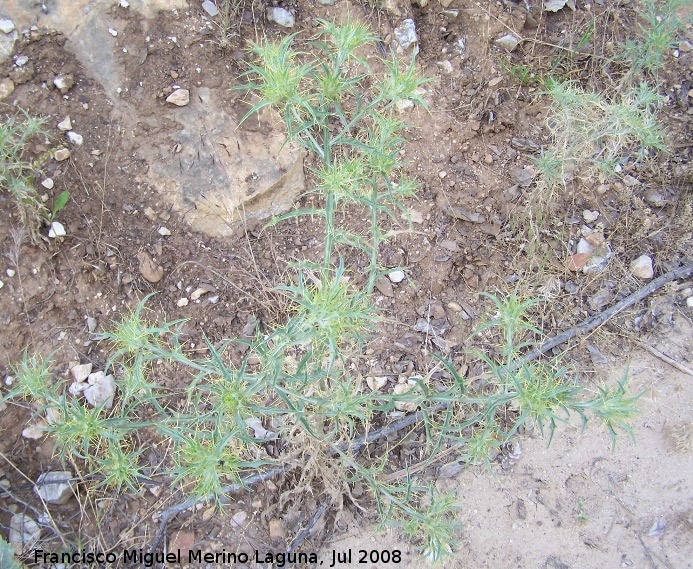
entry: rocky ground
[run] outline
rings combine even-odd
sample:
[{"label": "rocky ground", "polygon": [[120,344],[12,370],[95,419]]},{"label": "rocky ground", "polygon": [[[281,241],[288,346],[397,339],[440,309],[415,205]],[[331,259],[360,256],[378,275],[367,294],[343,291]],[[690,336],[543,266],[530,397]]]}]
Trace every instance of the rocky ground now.
[{"label": "rocky ground", "polygon": [[[585,21],[598,22],[590,49],[627,29],[635,16],[633,6],[604,7],[599,3],[546,12],[510,2],[472,4],[458,0],[383,4],[294,0],[274,6],[245,2],[225,37],[220,34],[213,1],[6,0],[0,10],[0,111],[7,117],[21,108],[46,120],[52,143],[33,139],[27,153],[31,161],[48,153],[37,184],[49,204],[65,189],[71,198],[57,219],[65,230],[34,243],[21,229],[11,200],[2,192],[0,319],[0,373],[10,388],[12,369],[25,348],[44,356],[54,351],[55,373],[62,378],[78,363],[102,370],[109,351],[96,337],[148,293],[157,293],[148,304],[160,320],[187,319],[181,336],[191,350],[201,349],[204,334],[213,341],[248,336],[256,326],[274,323],[280,303],[271,288],[283,282],[289,261],[320,256],[322,230],[317,224],[288,222],[263,230],[264,221],[300,201],[310,179],[303,167],[311,162],[290,146],[279,151],[285,133],[270,112],[238,125],[248,107],[239,76],[246,69],[247,41],[298,31],[309,36],[317,18],[367,20],[386,49],[419,50],[420,72],[435,79],[423,95],[431,111],[404,110],[412,126],[405,151],[406,169],[422,183],[418,199],[408,202],[414,230],[391,239],[381,252],[384,265],[405,270],[379,282],[375,302],[387,318],[365,350],[376,375],[397,377],[429,368],[431,351],[450,355],[473,376],[478,363],[466,351],[479,347],[471,334],[492,307],[478,292],[514,291],[546,301],[534,315],[545,334],[554,335],[609,307],[656,277],[691,260],[692,31],[683,34],[660,72],[660,92],[668,96],[661,113],[671,151],[634,166],[631,162],[613,182],[577,185],[553,199],[555,223],[546,226],[536,249],[527,229],[527,212],[536,179],[531,157],[549,142],[546,104],[536,83],[517,79],[522,68],[543,70],[557,57],[550,45],[576,45]],[[569,357],[588,385],[621,376],[629,362],[634,391],[646,390],[634,428],[636,445],[624,436],[611,454],[609,438],[593,424],[583,433],[575,426],[559,432],[550,448],[534,434],[497,457],[493,476],[476,469],[428,469],[425,476],[457,495],[465,525],[449,567],[692,567],[693,495],[690,467],[693,410],[690,380],[693,285],[686,279],[671,283],[570,347]],[[240,494],[222,516],[205,510],[182,513],[167,529],[168,546],[283,551],[315,512],[317,496],[279,512],[274,506],[291,479],[264,482],[253,494]],[[50,440],[26,429],[30,409],[6,403],[0,412],[0,485],[11,492],[0,496],[0,533],[8,539],[11,517],[24,513],[34,524],[41,504],[30,489],[41,473],[59,469]],[[62,536],[110,547],[146,547],[159,527],[151,517],[181,497],[158,489],[121,498],[104,523],[96,523],[81,494],[49,509]],[[333,525],[328,514],[306,542],[329,564],[332,549],[401,549],[405,567],[426,565],[396,533],[376,533],[370,516],[353,506]],[[584,48],[579,62],[572,62],[576,80],[600,63]],[[583,273],[586,258],[605,243],[609,252],[596,259],[602,270]],[[61,546],[47,527],[35,534],[44,550]],[[178,377],[170,376],[168,388],[180,388]],[[662,352],[680,366],[664,363]]]}]

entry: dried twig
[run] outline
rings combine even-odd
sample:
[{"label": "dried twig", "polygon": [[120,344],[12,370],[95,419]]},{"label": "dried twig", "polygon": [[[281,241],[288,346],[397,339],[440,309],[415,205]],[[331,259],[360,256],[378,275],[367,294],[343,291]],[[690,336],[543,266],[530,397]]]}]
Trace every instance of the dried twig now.
[{"label": "dried twig", "polygon": [[688,375],[693,376],[693,370],[685,365],[678,362],[672,358],[661,352],[655,348],[635,339],[635,342],[656,357],[667,363],[676,369]]},{"label": "dried twig", "polygon": [[522,364],[533,360],[557,346],[562,344],[573,338],[584,334],[596,328],[634,304],[650,295],[667,283],[682,278],[689,277],[693,272],[693,263],[689,263],[659,277],[637,291],[598,315],[591,317],[574,327],[556,336],[524,355],[521,359]]}]

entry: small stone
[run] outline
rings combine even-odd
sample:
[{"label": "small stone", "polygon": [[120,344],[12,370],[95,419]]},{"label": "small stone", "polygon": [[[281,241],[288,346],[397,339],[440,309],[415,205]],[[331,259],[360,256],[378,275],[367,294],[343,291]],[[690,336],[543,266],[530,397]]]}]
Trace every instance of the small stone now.
[{"label": "small stone", "polygon": [[191,300],[195,301],[205,294],[207,294],[209,291],[204,288],[197,288],[190,296]]},{"label": "small stone", "polygon": [[62,161],[66,160],[70,158],[71,154],[70,150],[66,148],[62,148],[55,151],[54,155],[54,159],[59,162]]},{"label": "small stone", "polygon": [[534,179],[535,175],[534,171],[528,168],[515,167],[511,169],[509,173],[511,178],[514,182],[520,186],[525,187],[529,187]]},{"label": "small stone", "polygon": [[74,78],[72,74],[68,74],[64,75],[60,75],[54,78],[53,81],[55,87],[59,89],[62,94],[66,94],[73,85],[74,87]]},{"label": "small stone", "polygon": [[693,51],[693,42],[686,40],[679,42],[678,46],[678,50],[682,53],[688,53],[692,51]]},{"label": "small stone", "polygon": [[589,258],[589,253],[578,253],[573,255],[568,258],[567,265],[568,270],[575,272],[578,272],[583,269]]},{"label": "small stone", "polygon": [[388,380],[387,376],[369,376],[366,378],[366,382],[369,388],[373,391],[379,391],[388,384]]},{"label": "small stone", "polygon": [[642,255],[631,262],[629,269],[632,274],[638,278],[645,280],[649,280],[654,276],[653,263],[652,258],[647,255]]},{"label": "small stone", "polygon": [[24,55],[19,55],[16,59],[14,64],[18,67],[22,67],[27,64],[29,60],[28,56]]},{"label": "small stone", "polygon": [[512,148],[520,151],[534,153],[540,152],[541,146],[532,140],[518,137],[512,137],[510,144]]},{"label": "small stone", "polygon": [[32,440],[37,440],[43,437],[45,433],[45,428],[47,427],[47,423],[39,419],[36,424],[25,428],[22,432],[22,437]]},{"label": "small stone", "polygon": [[284,8],[280,7],[272,7],[267,9],[267,19],[272,22],[274,22],[281,26],[289,28],[293,27],[295,23],[295,19],[293,14],[289,11]]},{"label": "small stone", "polygon": [[94,333],[96,329],[98,323],[95,317],[89,317],[86,319],[87,329],[90,333]]},{"label": "small stone", "polygon": [[6,271],[6,275],[11,278],[15,276],[16,272],[14,269],[7,269]]},{"label": "small stone", "polygon": [[70,116],[68,115],[60,122],[59,122],[57,126],[60,131],[66,132],[72,130],[72,125]]},{"label": "small stone", "polygon": [[438,175],[440,179],[445,179],[443,178],[447,177],[447,172],[445,171],[440,171],[439,170]]},{"label": "small stone", "polygon": [[129,8],[130,4],[129,4],[128,0],[120,0],[119,5],[123,8]]},{"label": "small stone", "polygon": [[402,50],[406,50],[413,45],[417,44],[418,40],[415,23],[413,19],[407,18],[402,21],[394,30],[394,36],[399,46]]},{"label": "small stone", "polygon": [[139,262],[139,269],[144,279],[151,283],[159,282],[164,277],[164,271],[163,267],[155,265],[149,254],[141,250],[137,255]]},{"label": "small stone", "polygon": [[595,248],[595,250],[589,257],[582,270],[586,274],[595,274],[604,270],[607,266],[608,262],[612,255],[612,251],[607,243],[604,243]]},{"label": "small stone", "polygon": [[183,556],[188,557],[188,552],[193,549],[196,542],[195,533],[191,531],[184,531],[182,530],[177,532],[169,542],[169,551],[174,552],[180,552]]},{"label": "small stone", "polygon": [[51,190],[54,186],[54,181],[50,178],[45,178],[41,183],[41,185],[45,188]]},{"label": "small stone", "polygon": [[66,236],[66,231],[63,225],[59,222],[53,221],[49,230],[48,234],[49,238],[53,238],[54,239],[58,237],[62,237]]},{"label": "small stone", "polygon": [[285,528],[283,520],[275,518],[269,521],[269,535],[271,540],[275,542],[282,542],[285,540],[286,536]]},{"label": "small stone", "polygon": [[[394,388],[394,394],[399,395],[405,394],[417,387],[417,382],[411,379],[402,384],[398,383]],[[395,408],[400,411],[409,412],[415,412],[419,405],[417,401],[397,401],[395,404]]]},{"label": "small stone", "polygon": [[185,297],[181,298],[177,301],[177,306],[181,308],[187,306],[189,303],[189,299]]},{"label": "small stone", "polygon": [[583,213],[583,219],[584,219],[586,223],[591,223],[595,221],[599,218],[600,212],[596,211],[584,210]]},{"label": "small stone", "polygon": [[238,511],[232,518],[232,525],[237,526],[235,527],[240,527],[244,524],[247,519],[247,513],[243,511]]},{"label": "small stone", "polygon": [[686,298],[686,303],[687,307],[692,308],[693,308],[693,296]]},{"label": "small stone", "polygon": [[384,277],[380,277],[375,283],[375,287],[383,296],[390,297],[394,297],[394,292],[391,281]]},{"label": "small stone", "polygon": [[172,234],[170,230],[164,226],[163,226],[158,229],[158,233],[162,236],[169,236]]},{"label": "small stone", "polygon": [[23,513],[13,514],[10,520],[9,542],[16,555],[21,555],[23,551],[30,550],[40,538],[41,530],[37,523],[27,515]]},{"label": "small stone", "polygon": [[585,253],[589,255],[594,251],[595,246],[585,239],[581,238],[578,243],[576,250],[576,254],[583,254]]},{"label": "small stone", "polygon": [[600,184],[596,189],[597,194],[602,195],[603,195],[610,189],[610,185],[606,184]]},{"label": "small stone", "polygon": [[14,92],[15,86],[14,82],[10,79],[6,77],[0,80],[0,100],[4,99],[10,96]]},{"label": "small stone", "polygon": [[456,313],[460,313],[463,309],[461,305],[455,302],[452,301],[447,303],[447,307],[451,310]]},{"label": "small stone", "polygon": [[81,146],[83,143],[83,136],[73,131],[68,131],[67,133],[67,137],[69,141],[77,146]]},{"label": "small stone", "polygon": [[452,63],[448,60],[444,60],[442,61],[438,61],[437,64],[445,74],[449,74],[453,73],[454,69]]},{"label": "small stone", "polygon": [[496,45],[510,52],[514,51],[519,44],[519,40],[515,36],[511,34],[507,34],[495,40]]},{"label": "small stone", "polygon": [[396,284],[401,282],[405,279],[405,275],[404,271],[400,270],[396,270],[389,273],[388,277],[391,282]]},{"label": "small stone", "polygon": [[400,99],[395,102],[395,108],[399,113],[403,113],[413,108],[414,106],[414,102],[408,99]]},{"label": "small stone", "polygon": [[623,179],[623,183],[628,187],[634,187],[640,185],[641,181],[636,178],[630,175],[626,175]]},{"label": "small stone", "polygon": [[116,390],[115,381],[113,375],[106,375],[101,371],[90,374],[88,378],[89,387],[84,391],[84,395],[90,405],[97,407],[103,404],[107,410],[113,406],[113,400]]},{"label": "small stone", "polygon": [[214,17],[219,14],[219,10],[215,4],[215,3],[210,0],[204,0],[203,4],[202,2],[202,7],[207,13],[210,17]]},{"label": "small stone", "polygon": [[567,281],[564,287],[565,291],[569,293],[570,294],[574,294],[578,289],[579,288],[575,282],[571,280],[570,280],[568,281]]},{"label": "small stone", "polygon": [[92,372],[93,364],[91,363],[84,364],[79,364],[71,368],[70,372],[75,382],[80,383],[85,381]]},{"label": "small stone", "polygon": [[9,34],[15,30],[15,25],[13,21],[9,19],[0,19],[0,31],[1,31],[6,34]]},{"label": "small stone", "polygon": [[109,34],[113,36],[113,37],[117,37],[118,33],[117,30],[113,29],[114,28],[109,28],[108,30]]},{"label": "small stone", "polygon": [[330,5],[330,6],[335,4],[336,0],[318,0],[318,3],[322,5]]},{"label": "small stone", "polygon": [[188,89],[179,88],[174,91],[166,98],[166,102],[173,104],[177,106],[185,106],[189,104],[190,94]]},{"label": "small stone", "polygon": [[666,196],[656,188],[650,188],[645,195],[645,201],[651,206],[660,208],[666,206],[668,202],[668,200]]},{"label": "small stone", "polygon": [[40,475],[34,486],[34,491],[45,503],[63,505],[74,495],[73,490],[74,482],[72,481],[73,475],[71,471],[49,471]]}]

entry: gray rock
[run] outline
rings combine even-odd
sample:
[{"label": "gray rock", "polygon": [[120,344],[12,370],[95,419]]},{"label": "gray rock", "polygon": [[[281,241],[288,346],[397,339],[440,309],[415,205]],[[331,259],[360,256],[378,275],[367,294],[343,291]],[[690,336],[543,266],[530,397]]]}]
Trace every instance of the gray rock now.
[{"label": "gray rock", "polygon": [[15,64],[17,67],[21,67],[27,64],[29,60],[28,56],[24,55],[20,55],[15,59]]},{"label": "gray rock", "polygon": [[515,36],[511,34],[507,34],[495,40],[496,45],[510,52],[516,49],[519,43],[519,41]]},{"label": "gray rock", "polygon": [[1,63],[8,59],[11,55],[13,51],[15,43],[18,37],[18,34],[16,30],[14,30],[7,34],[0,33],[0,63]]},{"label": "gray rock", "polygon": [[219,10],[215,3],[210,0],[205,0],[202,4],[202,8],[206,11],[208,15],[212,17],[216,16],[219,12]]},{"label": "gray rock", "polygon": [[608,288],[603,288],[593,295],[588,298],[587,301],[591,309],[595,311],[599,311],[610,302],[613,297],[612,291]]},{"label": "gray rock", "polygon": [[412,19],[408,18],[402,21],[394,30],[394,36],[398,44],[402,50],[407,50],[413,45],[417,45],[418,39],[415,23]]},{"label": "gray rock", "polygon": [[284,8],[280,7],[272,7],[267,9],[267,18],[268,20],[276,23],[281,26],[289,28],[293,27],[295,23],[295,19],[293,14]]},{"label": "gray rock", "polygon": [[652,258],[647,255],[642,255],[631,262],[629,268],[630,272],[639,279],[648,280],[654,276],[653,263]]},{"label": "gray rock", "polygon": [[39,539],[41,531],[38,525],[32,518],[27,515],[22,513],[18,513],[13,515],[10,520],[9,541],[12,548],[17,555],[21,555],[23,551],[30,550]]},{"label": "gray rock", "polygon": [[540,145],[533,141],[532,140],[518,137],[513,137],[510,143],[511,147],[519,151],[535,153],[540,151]]},{"label": "gray rock", "polygon": [[73,476],[71,472],[67,471],[49,471],[40,475],[34,486],[34,492],[43,500],[49,504],[64,504],[72,497],[74,484],[72,480]]},{"label": "gray rock", "polygon": [[531,169],[525,168],[516,167],[511,169],[509,173],[512,180],[520,186],[525,187],[529,187],[531,184],[535,176],[535,174]]},{"label": "gray rock", "polygon": [[178,88],[166,98],[166,102],[173,104],[180,107],[188,105],[190,98],[190,94],[188,89]]}]

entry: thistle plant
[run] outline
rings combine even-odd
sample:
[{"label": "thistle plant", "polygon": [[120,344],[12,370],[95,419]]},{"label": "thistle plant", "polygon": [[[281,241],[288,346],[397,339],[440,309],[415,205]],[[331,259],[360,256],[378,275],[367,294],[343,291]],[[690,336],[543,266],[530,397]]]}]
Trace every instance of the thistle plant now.
[{"label": "thistle plant", "polygon": [[[348,20],[343,26],[320,20],[322,28],[316,39],[308,44],[313,48],[311,54],[295,50],[297,34],[288,35],[278,43],[268,42],[253,44],[251,50],[257,58],[246,74],[248,82],[239,88],[254,91],[260,99],[248,112],[244,120],[264,107],[274,108],[281,115],[287,131],[287,142],[297,143],[318,158],[320,166],[312,170],[318,182],[312,192],[322,197],[324,208],[294,211],[274,220],[271,224],[303,215],[315,215],[324,218],[325,232],[322,269],[331,270],[336,246],[343,244],[363,251],[369,259],[367,291],[370,295],[380,273],[377,256],[379,244],[388,237],[382,231],[382,215],[396,223],[396,211],[406,212],[401,200],[415,193],[418,184],[402,175],[399,154],[406,125],[394,116],[394,107],[399,101],[410,100],[424,107],[420,87],[428,81],[417,74],[414,60],[404,66],[393,53],[390,60],[379,60],[379,66],[385,69],[381,77],[373,71],[361,53],[375,47],[375,39],[365,26]],[[365,237],[335,226],[335,215],[341,208],[351,204],[360,205],[370,212],[370,232]]]},{"label": "thistle plant", "polygon": [[[375,417],[387,423],[391,411],[421,409],[425,436],[424,460],[432,464],[443,446],[459,445],[459,461],[492,467],[493,456],[525,426],[553,431],[573,413],[585,420],[593,413],[614,436],[618,428],[628,429],[638,398],[627,395],[625,378],[617,387],[600,387],[593,398],[585,399],[573,373],[557,358],[525,363],[522,357],[542,336],[527,314],[538,301],[488,295],[497,313],[477,330],[496,345],[495,353],[474,353],[488,371],[484,385],[469,384],[451,362],[439,356],[440,381],[433,387],[428,376],[415,376],[400,394],[365,390],[356,369],[363,342],[379,321],[369,296],[382,271],[378,263],[378,248],[404,208],[402,199],[416,192],[416,183],[401,174],[400,151],[406,126],[394,115],[394,103],[405,98],[422,104],[419,88],[426,81],[417,75],[413,62],[404,66],[394,55],[372,72],[362,54],[375,41],[366,28],[349,21],[341,26],[322,21],[322,31],[310,45],[314,55],[294,50],[295,34],[275,43],[253,44],[258,61],[252,64],[244,88],[258,92],[260,99],[249,112],[272,106],[283,118],[290,141],[301,145],[316,157],[315,178],[319,207],[292,212],[272,222],[313,214],[324,221],[325,240],[320,262],[298,262],[294,281],[278,288],[289,297],[290,309],[285,323],[268,330],[258,325],[255,338],[217,343],[205,338],[206,353],[194,356],[181,341],[182,320],[158,324],[146,308],[150,294],[101,337],[111,348],[105,370],[115,375],[118,389],[111,408],[90,406],[50,375],[51,361],[26,354],[15,370],[17,385],[6,397],[38,402],[39,412],[53,411],[47,430],[54,436],[60,460],[85,462],[99,487],[137,492],[143,482],[170,483],[200,499],[223,505],[230,487],[237,489],[247,476],[269,465],[294,463],[299,455],[338,475],[314,477],[322,492],[342,497],[348,484],[358,481],[368,487],[383,524],[397,525],[435,563],[451,552],[458,526],[454,496],[444,496],[406,474],[401,482],[384,475],[389,457],[368,458],[351,451],[355,434],[370,430]],[[361,251],[367,263],[365,290],[356,288],[340,254],[346,246]],[[350,206],[369,212],[369,232],[358,235],[339,226],[339,211]],[[159,467],[145,466],[138,440],[146,440],[161,453]],[[264,444],[269,439],[280,439],[286,455],[270,456]],[[162,379],[172,369],[185,389],[167,390]],[[232,350],[242,344],[241,357]]]},{"label": "thistle plant", "polygon": [[657,113],[661,98],[646,82],[611,101],[599,93],[585,90],[573,82],[549,80],[545,92],[550,97],[549,128],[554,140],[553,146],[545,150],[535,162],[543,175],[544,180],[549,189],[559,186],[564,186],[575,177],[607,179],[615,174],[618,166],[628,158],[636,162],[643,159],[651,150],[666,150],[665,135],[657,121]]}]

